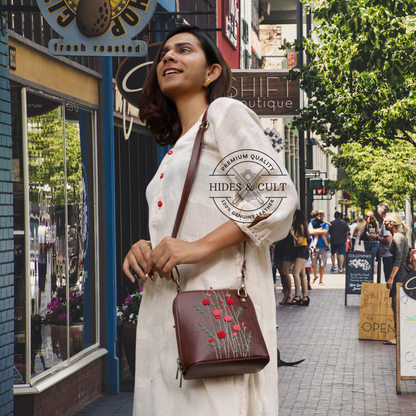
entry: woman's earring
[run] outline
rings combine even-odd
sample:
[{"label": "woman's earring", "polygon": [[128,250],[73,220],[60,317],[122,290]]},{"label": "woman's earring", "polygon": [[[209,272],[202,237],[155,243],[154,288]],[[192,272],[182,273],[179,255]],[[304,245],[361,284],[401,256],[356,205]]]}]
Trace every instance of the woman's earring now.
[{"label": "woman's earring", "polygon": [[204,82],[203,87],[208,88],[209,86],[212,82],[210,78],[209,78]]}]

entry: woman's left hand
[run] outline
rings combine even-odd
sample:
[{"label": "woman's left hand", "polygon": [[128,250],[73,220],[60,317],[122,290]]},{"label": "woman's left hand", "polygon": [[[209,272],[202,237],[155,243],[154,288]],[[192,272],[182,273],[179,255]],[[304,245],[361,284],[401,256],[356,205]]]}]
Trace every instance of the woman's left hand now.
[{"label": "woman's left hand", "polygon": [[170,237],[164,237],[160,243],[153,250],[151,257],[155,270],[159,273],[160,277],[170,279],[172,269],[176,266],[182,264],[195,264],[204,262],[209,256],[211,254],[207,245],[203,243],[199,240],[195,242],[188,242]]}]

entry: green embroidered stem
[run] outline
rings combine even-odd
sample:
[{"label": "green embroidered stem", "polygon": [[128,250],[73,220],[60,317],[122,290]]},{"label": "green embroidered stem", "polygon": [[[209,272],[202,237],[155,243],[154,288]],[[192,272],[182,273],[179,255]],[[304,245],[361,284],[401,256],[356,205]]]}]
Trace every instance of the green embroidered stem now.
[{"label": "green embroidered stem", "polygon": [[[232,317],[235,322],[235,324],[240,326],[240,329],[241,325],[238,319],[242,315],[243,309],[242,307],[238,307],[236,311],[234,309],[233,305],[228,305],[230,306],[230,310]],[[232,332],[237,332],[237,336],[236,345],[237,345],[239,354],[243,357],[244,355],[243,349],[241,347],[244,341],[241,332],[241,328],[240,330],[240,331],[234,331]]]},{"label": "green embroidered stem", "polygon": [[[216,334],[212,337],[216,339],[218,345],[215,345],[214,347],[216,355],[217,360],[218,359],[217,350],[219,350],[219,359],[222,359],[221,345],[219,337],[218,338],[217,333],[214,333]],[[213,328],[215,328],[214,323],[212,318],[212,314],[210,310],[210,308],[211,300],[209,299],[207,300],[210,300],[210,304],[208,306],[207,304],[208,312],[207,314],[209,317]],[[205,296],[205,293],[203,293],[204,295],[204,299],[207,299]]]}]

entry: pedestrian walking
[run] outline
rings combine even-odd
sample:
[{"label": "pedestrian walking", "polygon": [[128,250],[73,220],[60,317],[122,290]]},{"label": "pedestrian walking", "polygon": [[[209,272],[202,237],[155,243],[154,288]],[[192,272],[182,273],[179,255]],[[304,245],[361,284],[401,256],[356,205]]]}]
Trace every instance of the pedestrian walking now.
[{"label": "pedestrian walking", "polygon": [[[394,318],[395,328],[397,328],[397,322],[396,297],[397,296],[396,289],[396,283],[403,282],[404,277],[408,274],[406,267],[408,262],[409,250],[408,243],[406,235],[407,235],[408,229],[406,225],[402,223],[401,216],[396,212],[388,212],[385,217],[384,223],[387,229],[393,236],[389,251],[392,254],[393,264],[392,270],[386,285],[390,292],[390,296],[392,299],[392,306]],[[396,337],[383,343],[386,345],[396,345]]]},{"label": "pedestrian walking", "polygon": [[[294,186],[278,156],[264,136],[260,121],[253,111],[236,100],[226,98],[231,79],[227,65],[218,48],[204,31],[192,26],[181,26],[172,30],[161,45],[144,84],[139,105],[141,119],[159,143],[175,145],[164,158],[147,189],[150,241],[141,240],[134,244],[125,258],[122,271],[134,282],[130,266],[145,283],[137,326],[136,369],[133,416],[171,416],[252,415],[276,416],[278,412],[277,393],[276,310],[271,274],[269,245],[287,235],[292,217],[298,200]],[[177,286],[171,281],[172,271],[178,265],[182,291],[196,291],[237,289],[241,283],[241,271],[245,245],[246,280],[245,287],[254,305],[270,357],[270,363],[258,373],[224,377],[187,380],[181,389],[175,376],[178,370],[178,357],[172,305],[177,293]],[[254,149],[267,157],[284,177],[285,187],[278,195],[282,198],[278,209],[264,215],[260,213],[247,223],[241,221],[241,213],[256,212],[252,205],[253,199],[235,198],[234,208],[239,215],[224,216],[207,194],[214,169],[229,155],[234,155],[242,149]],[[177,238],[171,236],[197,131],[205,127],[203,145],[197,170]],[[258,198],[266,200],[270,195],[266,190],[276,180],[274,175],[264,175],[261,179],[265,185],[255,190]],[[234,173],[226,177],[235,190],[238,186],[237,178]],[[232,334],[221,331],[212,334],[215,339],[225,339]],[[225,307],[214,314],[220,318],[225,315]],[[201,124],[205,113],[209,125]],[[226,314],[224,322],[232,318]],[[243,329],[236,325],[235,332]],[[207,335],[207,348],[210,342]]]},{"label": "pedestrian walking", "polygon": [[274,259],[275,257],[275,263],[280,276],[283,289],[283,299],[278,303],[281,305],[291,305],[293,297],[292,294],[292,285],[291,280],[290,271],[295,261],[295,247],[293,239],[289,231],[288,235],[282,240],[277,242],[275,246]]},{"label": "pedestrian walking", "polygon": [[380,227],[378,235],[376,233],[367,235],[370,239],[378,241],[379,244],[378,249],[378,254],[383,264],[385,282],[387,282],[391,274],[392,269],[393,265],[393,258],[390,252],[390,246],[392,239],[392,235],[386,227],[384,223],[386,216],[389,211],[389,207],[387,203],[380,203],[377,208],[377,212],[383,221]]},{"label": "pedestrian walking", "polygon": [[[310,301],[308,294],[308,284],[305,272],[305,264],[309,257],[308,240],[311,238],[308,230],[308,223],[305,215],[302,210],[297,209],[294,214],[292,226],[290,231],[295,243],[295,261],[292,273],[293,275],[295,286],[295,295],[292,301],[292,304],[302,306],[308,306]],[[302,288],[302,298],[300,295],[301,286]]]},{"label": "pedestrian walking", "polygon": [[344,262],[346,252],[347,240],[350,229],[349,225],[345,221],[341,219],[342,214],[337,211],[334,215],[335,220],[331,221],[331,225],[329,229],[329,234],[331,238],[331,255],[332,265],[331,272],[334,273],[337,271],[335,260],[336,255],[338,252],[338,273],[345,273]]},{"label": "pedestrian walking", "polygon": [[[312,211],[311,215],[312,219],[308,226],[308,229],[312,239],[311,246],[314,252],[313,259],[313,271],[314,277],[313,284],[318,278],[317,274],[318,272],[318,262],[319,264],[319,285],[324,286],[323,279],[325,271],[325,267],[327,262],[327,256],[328,244],[324,241],[322,237],[326,238],[329,228],[329,224],[324,222],[325,212],[323,211]],[[312,222],[317,216],[321,222],[321,228],[315,228]]]}]

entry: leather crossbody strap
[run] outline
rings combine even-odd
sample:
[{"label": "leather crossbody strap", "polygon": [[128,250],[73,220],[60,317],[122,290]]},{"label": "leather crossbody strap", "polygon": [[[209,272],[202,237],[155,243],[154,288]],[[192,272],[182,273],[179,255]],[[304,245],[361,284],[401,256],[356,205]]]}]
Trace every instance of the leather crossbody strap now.
[{"label": "leather crossbody strap", "polygon": [[[207,120],[207,116],[208,108],[204,113],[202,121],[196,136],[188,169],[180,202],[177,213],[172,233],[173,238],[177,237],[188,199],[192,186],[201,153],[204,132],[208,129],[209,123]],[[242,284],[238,291],[240,297],[240,290],[244,290],[246,297],[247,295],[244,282],[246,265],[245,257],[246,243],[244,241],[244,250],[242,268]],[[176,279],[172,273],[171,275],[172,279],[177,286],[178,294],[181,290],[179,284],[180,276],[177,267],[175,267],[178,276]]]},{"label": "leather crossbody strap", "polygon": [[202,121],[196,136],[192,153],[187,173],[181,198],[176,217],[172,233],[172,237],[176,238],[178,233],[188,199],[192,186],[199,160],[202,147],[203,139],[203,133],[207,130],[209,126],[209,122],[207,122],[207,109],[204,114]]}]

